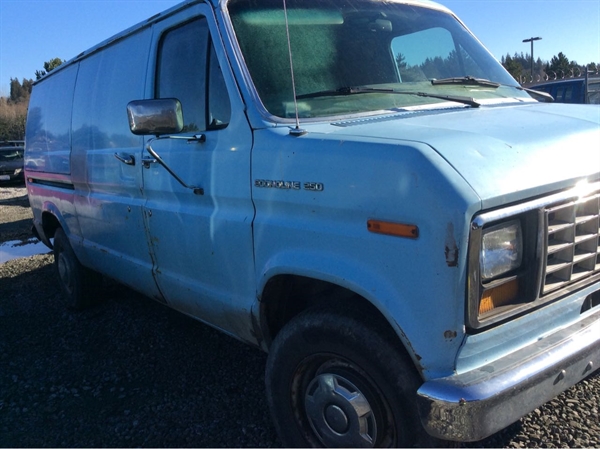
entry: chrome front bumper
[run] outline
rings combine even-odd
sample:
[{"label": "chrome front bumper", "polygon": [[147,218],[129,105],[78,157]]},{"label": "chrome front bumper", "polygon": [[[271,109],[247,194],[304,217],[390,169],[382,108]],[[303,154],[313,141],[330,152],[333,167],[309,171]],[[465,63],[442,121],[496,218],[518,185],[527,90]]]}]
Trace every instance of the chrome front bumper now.
[{"label": "chrome front bumper", "polygon": [[596,312],[582,320],[508,356],[475,370],[457,375],[425,382],[418,391],[418,402],[421,420],[428,433],[437,438],[458,441],[475,441],[480,440],[504,428],[586,377],[600,367],[600,310],[596,307]]}]

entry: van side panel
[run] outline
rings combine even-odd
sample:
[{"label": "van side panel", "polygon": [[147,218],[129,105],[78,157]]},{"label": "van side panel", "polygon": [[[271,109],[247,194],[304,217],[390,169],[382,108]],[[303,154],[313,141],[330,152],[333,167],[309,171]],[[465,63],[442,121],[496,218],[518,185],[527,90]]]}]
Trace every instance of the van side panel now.
[{"label": "van side panel", "polygon": [[36,95],[32,95],[28,113],[26,142],[27,146],[27,156],[25,162],[26,170],[40,172],[66,174],[70,174],[70,164],[69,160],[71,139],[71,130],[70,123],[72,111],[72,100],[78,66],[72,65],[44,82],[35,86]]},{"label": "van side panel", "polygon": [[[121,40],[99,52],[81,61],[74,97],[73,112],[73,129],[72,176],[75,189],[76,210],[80,220],[84,248],[83,263],[149,295],[160,299],[151,271],[152,263],[149,253],[143,216],[142,183],[140,165],[144,138],[133,135],[129,129],[126,108],[129,101],[144,97],[146,72],[151,35],[151,28],[146,28]],[[117,159],[116,154],[125,159],[132,158],[134,164],[128,165]]]},{"label": "van side panel", "polygon": [[70,239],[81,240],[77,214],[74,207],[73,190],[70,174],[71,129],[72,99],[79,65],[75,64],[54,74],[42,83],[35,85],[29,106],[26,133],[25,167],[29,197],[34,217],[33,222],[42,241],[50,247],[54,229],[44,229],[42,225],[44,212],[52,215],[70,237]]}]

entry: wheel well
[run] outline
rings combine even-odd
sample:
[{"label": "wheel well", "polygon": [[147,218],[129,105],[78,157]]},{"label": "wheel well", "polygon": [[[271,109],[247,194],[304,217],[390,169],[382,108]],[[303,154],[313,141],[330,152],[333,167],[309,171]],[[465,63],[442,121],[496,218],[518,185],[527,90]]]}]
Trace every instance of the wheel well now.
[{"label": "wheel well", "polygon": [[369,301],[363,297],[341,286],[317,279],[294,275],[281,275],[273,278],[266,285],[261,298],[261,316],[264,324],[263,335],[268,346],[287,323],[300,313],[309,308],[316,307],[336,308],[342,314],[355,316],[387,338],[398,345],[406,354],[406,349],[390,324],[380,311]]},{"label": "wheel well", "polygon": [[45,235],[47,239],[53,238],[57,229],[61,227],[61,226],[56,216],[49,212],[42,212],[42,227]]}]

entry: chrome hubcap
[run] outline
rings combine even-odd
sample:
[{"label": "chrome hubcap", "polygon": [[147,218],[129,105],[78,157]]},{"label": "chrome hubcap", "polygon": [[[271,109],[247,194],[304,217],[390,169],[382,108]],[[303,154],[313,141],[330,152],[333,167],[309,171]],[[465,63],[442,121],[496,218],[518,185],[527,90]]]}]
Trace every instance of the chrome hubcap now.
[{"label": "chrome hubcap", "polygon": [[73,291],[72,282],[72,277],[71,268],[68,261],[66,259],[61,253],[58,259],[58,272],[62,282],[68,292],[70,293]]},{"label": "chrome hubcap", "polygon": [[313,430],[323,444],[327,447],[374,447],[377,436],[377,426],[373,411],[365,395],[349,380],[338,374],[325,373],[317,376],[310,383],[305,395],[305,408],[308,419]]}]

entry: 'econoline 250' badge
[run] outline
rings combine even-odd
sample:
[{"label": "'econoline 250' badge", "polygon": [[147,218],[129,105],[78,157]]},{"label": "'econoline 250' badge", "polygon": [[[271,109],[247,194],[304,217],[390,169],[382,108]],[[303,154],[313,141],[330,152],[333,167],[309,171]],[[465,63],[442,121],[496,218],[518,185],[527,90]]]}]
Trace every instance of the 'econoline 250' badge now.
[{"label": "'econoline 250' badge", "polygon": [[273,188],[287,190],[303,190],[301,189],[312,191],[324,191],[324,184],[317,182],[303,182],[297,181],[269,180],[257,179],[254,184],[255,187],[264,188]]}]

